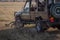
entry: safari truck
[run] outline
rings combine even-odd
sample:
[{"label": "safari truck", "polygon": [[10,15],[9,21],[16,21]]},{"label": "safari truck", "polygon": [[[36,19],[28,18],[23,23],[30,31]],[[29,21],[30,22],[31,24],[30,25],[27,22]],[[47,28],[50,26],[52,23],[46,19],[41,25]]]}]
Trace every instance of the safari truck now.
[{"label": "safari truck", "polygon": [[25,4],[23,9],[20,11],[18,11],[14,13],[16,25],[16,27],[21,27],[19,28],[24,27],[24,24],[33,24],[33,23],[37,25],[35,26],[38,32],[39,31],[44,30],[50,27],[54,27],[52,28],[58,27],[56,28],[60,29],[60,0],[43,0],[41,3],[41,0],[27,0]]}]

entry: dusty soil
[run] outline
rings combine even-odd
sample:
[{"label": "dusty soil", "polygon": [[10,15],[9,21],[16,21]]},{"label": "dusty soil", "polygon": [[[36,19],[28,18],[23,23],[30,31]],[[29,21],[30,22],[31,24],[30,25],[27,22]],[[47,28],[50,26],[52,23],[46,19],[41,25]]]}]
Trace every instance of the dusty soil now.
[{"label": "dusty soil", "polygon": [[7,20],[9,20],[10,21],[14,19],[14,12],[16,12],[22,10],[24,6],[25,2],[0,2],[0,21],[4,20],[2,21]]},{"label": "dusty soil", "polygon": [[7,27],[4,25],[10,21],[4,21],[6,22],[2,21],[0,23],[1,27],[0,28],[0,40],[60,40],[60,31],[56,30],[52,31],[51,32],[52,28],[50,28],[50,31],[48,31],[37,33],[35,29],[36,28],[23,28],[22,30],[14,28],[8,27]]},{"label": "dusty soil", "polygon": [[[60,32],[59,31],[47,32],[39,32],[41,33],[33,32],[21,32],[20,30],[14,29],[7,29],[9,30],[4,30],[0,31],[0,40],[60,40]],[[31,29],[31,31],[32,31],[32,30]]]}]

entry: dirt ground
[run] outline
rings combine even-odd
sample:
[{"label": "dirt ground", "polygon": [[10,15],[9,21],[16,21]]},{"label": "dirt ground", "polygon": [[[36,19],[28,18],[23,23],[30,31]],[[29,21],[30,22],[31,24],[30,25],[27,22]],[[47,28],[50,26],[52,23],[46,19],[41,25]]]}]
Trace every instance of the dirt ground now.
[{"label": "dirt ground", "polygon": [[60,40],[60,31],[47,32],[42,32],[38,33],[33,31],[34,32],[31,32],[32,30],[29,32],[22,32],[21,30],[13,29],[9,29],[7,30],[1,30],[0,33],[0,40]]},{"label": "dirt ground", "polygon": [[[60,31],[59,31],[56,29],[53,30],[52,28],[47,29],[50,31],[48,31],[37,33],[35,29],[36,28],[28,28],[26,29],[30,31],[25,32],[26,28],[21,31],[20,29],[16,29],[13,27],[8,27],[4,25],[7,24],[13,21],[14,21],[14,15],[13,15],[15,11],[17,11],[21,9],[23,7],[24,3],[22,2],[17,2],[19,3],[15,2],[14,3],[12,2],[0,2],[0,40],[60,40]],[[22,5],[21,6],[21,4],[22,4]],[[33,31],[33,29],[34,29],[34,30]]]}]

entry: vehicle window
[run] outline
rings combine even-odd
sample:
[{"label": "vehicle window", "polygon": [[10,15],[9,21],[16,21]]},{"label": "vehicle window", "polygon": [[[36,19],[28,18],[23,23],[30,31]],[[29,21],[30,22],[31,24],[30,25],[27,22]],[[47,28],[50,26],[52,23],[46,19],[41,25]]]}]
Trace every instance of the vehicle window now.
[{"label": "vehicle window", "polygon": [[44,11],[45,6],[45,2],[44,4],[45,1],[41,1],[43,2],[39,1],[38,4],[38,11]]},{"label": "vehicle window", "polygon": [[31,4],[31,11],[36,11],[37,9],[37,5],[38,7],[38,11],[44,11],[44,6],[45,8],[44,2],[41,1],[40,3],[40,0],[39,0],[38,5],[36,1],[33,1]]},{"label": "vehicle window", "polygon": [[35,11],[36,9],[36,2],[34,0],[31,4],[30,12],[31,11]]},{"label": "vehicle window", "polygon": [[22,12],[22,15],[29,15],[29,5],[30,7],[29,2],[27,2]]},{"label": "vehicle window", "polygon": [[29,12],[29,8],[27,8],[23,10],[25,11],[23,12],[28,13]]},{"label": "vehicle window", "polygon": [[29,15],[29,8],[27,8],[23,10],[22,15]]}]

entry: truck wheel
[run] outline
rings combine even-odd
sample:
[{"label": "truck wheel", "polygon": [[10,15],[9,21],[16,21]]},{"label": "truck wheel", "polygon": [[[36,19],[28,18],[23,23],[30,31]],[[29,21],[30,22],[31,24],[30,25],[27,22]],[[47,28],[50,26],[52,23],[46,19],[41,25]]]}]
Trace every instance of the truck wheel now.
[{"label": "truck wheel", "polygon": [[38,20],[36,23],[36,28],[37,32],[41,32],[43,30],[41,24],[42,23]]},{"label": "truck wheel", "polygon": [[17,20],[15,24],[16,28],[18,29],[23,28],[24,24],[19,20]]}]

